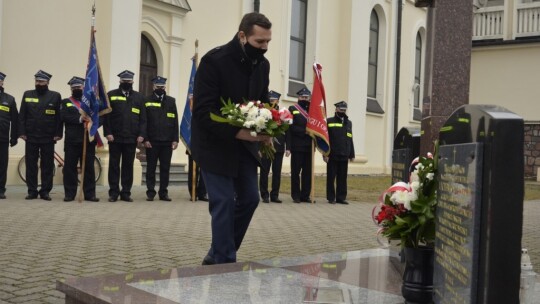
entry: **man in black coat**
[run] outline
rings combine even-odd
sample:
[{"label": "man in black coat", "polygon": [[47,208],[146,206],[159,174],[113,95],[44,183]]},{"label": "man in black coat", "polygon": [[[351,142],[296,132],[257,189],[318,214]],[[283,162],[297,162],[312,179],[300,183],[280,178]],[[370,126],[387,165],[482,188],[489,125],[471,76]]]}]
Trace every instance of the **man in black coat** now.
[{"label": "man in black coat", "polygon": [[156,194],[155,188],[156,178],[156,170],[158,159],[160,164],[160,182],[158,194],[161,201],[172,201],[168,195],[169,176],[172,153],[178,146],[179,136],[179,130],[178,115],[175,98],[166,95],[166,78],[157,75],[153,80],[154,88],[152,95],[146,97],[145,108],[146,108],[147,134],[144,145],[146,149],[147,163],[146,177],[147,193],[147,201],[153,201]]},{"label": "man in black coat", "polygon": [[[276,151],[273,160],[263,157],[261,161],[262,163],[260,171],[259,184],[261,197],[263,203],[268,203],[271,201],[277,203],[283,203],[279,198],[279,194],[281,178],[281,171],[286,142],[285,141],[286,135],[279,135],[273,141],[273,145]],[[269,97],[270,103],[275,109],[279,110],[279,99],[281,94],[274,91],[269,91]],[[270,168],[272,171],[272,188],[269,194],[268,190],[268,179]]]},{"label": "man in black coat", "polygon": [[4,88],[3,86],[6,75],[0,71],[0,199],[5,199],[6,184],[7,178],[7,171],[9,159],[9,146],[14,147],[18,141],[18,123],[17,125],[18,113],[17,106],[14,97],[4,92]]},{"label": "man in black coat", "polygon": [[[80,111],[84,85],[84,78],[73,76],[68,83],[72,93],[69,98],[62,100],[61,118],[65,128],[64,150],[65,154],[64,158],[63,177],[64,188],[65,194],[64,201],[69,202],[74,200],[77,193],[78,179],[78,165],[82,159],[83,153],[83,148],[84,132],[87,132],[85,125],[89,118],[82,116]],[[90,142],[87,136],[86,148],[85,167],[83,188],[84,198],[86,201],[97,202],[100,200],[96,196],[96,186],[95,179],[94,160],[97,140]]]},{"label": "man in black coat", "polygon": [[203,261],[203,265],[235,262],[237,253],[259,201],[257,178],[257,168],[260,164],[259,143],[271,144],[271,138],[266,135],[251,136],[249,129],[235,127],[229,124],[215,122],[210,117],[210,113],[221,115],[222,100],[240,103],[246,100],[268,102],[269,62],[264,56],[271,38],[271,23],[264,15],[257,13],[249,13],[243,17],[237,33],[228,44],[212,49],[202,58],[196,75],[194,89],[194,106],[192,120],[192,153],[196,163],[200,166],[208,194],[210,213],[212,217],[212,243],[207,255]]},{"label": "man in black coat", "polygon": [[[118,89],[112,90],[107,93],[110,101],[112,110],[109,114],[105,115],[104,122],[104,134],[108,141],[109,147],[109,169],[108,173],[109,193],[109,202],[116,202],[119,195],[122,201],[132,202],[131,193],[131,188],[133,184],[133,169],[137,142],[141,144],[146,136],[146,109],[144,105],[145,99],[143,95],[138,92],[133,90],[133,82],[134,73],[130,71],[126,70],[118,74],[120,81],[120,85]],[[120,176],[122,189],[119,188]]]},{"label": "man in black coat", "polygon": [[298,103],[288,108],[293,116],[293,122],[287,132],[286,143],[287,147],[286,156],[291,155],[291,196],[294,203],[306,202],[311,203],[310,195],[311,189],[312,159],[313,150],[312,139],[306,132],[311,94],[311,93],[306,87],[297,92],[298,98]]},{"label": "man in black coat", "polygon": [[346,114],[347,104],[344,100],[335,104],[336,108],[335,116],[327,119],[328,130],[329,134],[330,152],[329,156],[323,158],[327,165],[327,195],[328,203],[332,204],[336,203],[343,204],[349,204],[346,200],[347,192],[347,184],[348,162],[354,160],[355,156],[354,146],[352,134],[352,123]]},{"label": "man in black coat", "polygon": [[[51,198],[49,194],[53,186],[54,164],[54,146],[56,142],[62,138],[62,126],[60,116],[61,95],[57,92],[48,89],[49,82],[52,75],[44,71],[40,70],[35,75],[35,89],[24,92],[20,108],[19,121],[19,137],[26,141],[25,149],[26,169],[26,180],[28,191],[27,200],[35,199],[39,195],[44,200],[50,201]],[[41,190],[37,191],[38,181],[37,173],[38,171],[38,159],[40,160],[41,176]]]}]

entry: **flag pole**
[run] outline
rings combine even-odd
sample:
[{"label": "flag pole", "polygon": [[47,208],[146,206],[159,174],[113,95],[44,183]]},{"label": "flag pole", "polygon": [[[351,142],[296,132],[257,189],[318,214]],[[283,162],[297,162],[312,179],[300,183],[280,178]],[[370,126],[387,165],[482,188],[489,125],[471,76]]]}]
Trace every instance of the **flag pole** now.
[{"label": "flag pole", "polygon": [[[83,148],[81,160],[81,178],[78,198],[78,202],[81,203],[83,199],[83,194],[84,182],[86,159],[87,137],[87,132],[88,132],[87,128],[88,124],[84,121],[83,120],[84,127],[83,144]],[[91,44],[92,42],[92,38],[94,33],[95,19],[95,0],[94,3],[92,7],[91,30]],[[85,116],[85,114],[81,114],[81,116]],[[91,53],[89,50],[89,57]]]},{"label": "flag pole", "polygon": [[315,150],[314,141],[312,138],[311,143],[311,150],[312,154],[311,161],[311,186],[310,197],[311,203],[315,203],[314,197],[315,191],[315,177],[314,166]]},{"label": "flag pole", "polygon": [[[192,180],[191,178],[192,183],[191,187],[192,189],[191,194],[192,192],[192,202],[195,202],[196,195],[196,191],[197,179],[196,181],[197,173],[196,175],[197,170],[197,166],[195,160],[191,156],[192,162]],[[193,59],[195,61],[195,65],[197,68],[198,64],[198,39],[196,39],[195,42],[195,53]],[[190,108],[192,108],[192,105],[190,105]]]}]

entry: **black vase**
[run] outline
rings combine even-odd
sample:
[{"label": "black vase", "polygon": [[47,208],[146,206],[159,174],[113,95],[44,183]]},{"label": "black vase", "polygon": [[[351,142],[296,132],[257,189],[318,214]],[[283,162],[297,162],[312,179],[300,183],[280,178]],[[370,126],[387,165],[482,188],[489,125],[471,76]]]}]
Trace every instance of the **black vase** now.
[{"label": "black vase", "polygon": [[434,260],[434,248],[426,247],[420,247],[416,248],[404,248],[403,252],[405,257],[405,268],[403,276],[402,293],[406,304],[426,304],[433,303],[433,282]]}]

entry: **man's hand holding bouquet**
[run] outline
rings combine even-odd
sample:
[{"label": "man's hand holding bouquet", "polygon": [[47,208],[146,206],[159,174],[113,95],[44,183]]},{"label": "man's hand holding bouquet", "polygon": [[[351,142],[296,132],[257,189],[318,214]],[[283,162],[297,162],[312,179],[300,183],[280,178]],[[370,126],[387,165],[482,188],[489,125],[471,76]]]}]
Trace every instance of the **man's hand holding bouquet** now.
[{"label": "man's hand holding bouquet", "polygon": [[211,119],[217,122],[226,123],[243,129],[238,133],[237,138],[243,140],[250,140],[250,137],[259,139],[262,143],[260,149],[261,155],[273,161],[275,151],[271,138],[285,134],[293,120],[292,114],[285,108],[279,110],[259,101],[252,101],[236,104],[229,99],[226,103],[222,98],[223,107],[220,109],[222,116],[210,113]]}]

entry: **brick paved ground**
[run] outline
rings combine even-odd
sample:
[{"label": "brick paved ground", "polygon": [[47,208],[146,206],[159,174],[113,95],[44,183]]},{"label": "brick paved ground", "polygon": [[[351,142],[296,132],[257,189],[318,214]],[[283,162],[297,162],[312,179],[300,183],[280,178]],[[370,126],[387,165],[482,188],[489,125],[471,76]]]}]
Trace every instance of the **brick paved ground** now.
[{"label": "brick paved ground", "polygon": [[[110,273],[121,273],[136,270],[148,270],[199,265],[208,248],[210,241],[209,218],[206,202],[190,203],[185,187],[171,187],[170,191],[173,202],[145,202],[144,187],[135,187],[133,193],[134,203],[119,202],[113,203],[106,202],[106,188],[97,188],[103,201],[98,203],[66,203],[62,201],[63,189],[57,186],[52,192],[53,202],[48,202],[41,200],[25,201],[25,187],[8,187],[8,200],[0,200],[0,303],[63,303],[63,295],[55,290],[55,280],[73,276],[91,276]],[[330,205],[321,199],[317,204],[293,204],[289,197],[284,197],[284,204],[260,204],[238,256],[241,261],[258,260],[279,256],[299,256],[327,252],[357,250],[377,247],[374,234],[375,228],[369,217],[374,203],[353,202],[350,206]],[[540,244],[538,222],[540,201],[525,203],[524,246],[529,248],[536,270],[540,271]]]}]

